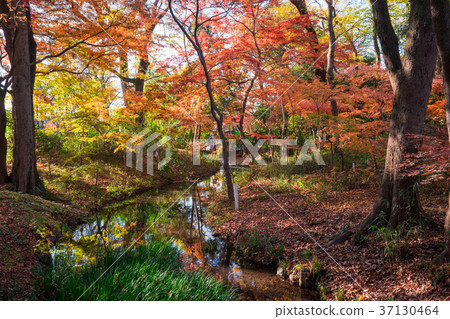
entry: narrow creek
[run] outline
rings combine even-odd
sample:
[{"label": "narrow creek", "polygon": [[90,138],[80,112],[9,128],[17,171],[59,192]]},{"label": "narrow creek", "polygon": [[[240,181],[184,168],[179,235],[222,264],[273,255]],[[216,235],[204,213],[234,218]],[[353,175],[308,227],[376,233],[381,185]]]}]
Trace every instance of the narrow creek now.
[{"label": "narrow creek", "polygon": [[79,227],[73,232],[65,236],[52,250],[52,255],[54,262],[63,263],[73,268],[93,262],[101,249],[106,246],[117,247],[121,246],[128,247],[135,241],[142,242],[166,238],[172,239],[180,252],[186,269],[202,268],[211,273],[219,280],[227,282],[237,290],[240,300],[317,300],[317,295],[313,292],[301,291],[298,285],[293,285],[278,278],[275,269],[252,267],[241,263],[230,244],[215,237],[210,228],[206,223],[208,203],[214,199],[214,193],[223,186],[222,177],[219,173],[194,184],[190,183],[176,183],[168,187],[150,192],[132,199],[112,205],[94,215],[89,222]]}]

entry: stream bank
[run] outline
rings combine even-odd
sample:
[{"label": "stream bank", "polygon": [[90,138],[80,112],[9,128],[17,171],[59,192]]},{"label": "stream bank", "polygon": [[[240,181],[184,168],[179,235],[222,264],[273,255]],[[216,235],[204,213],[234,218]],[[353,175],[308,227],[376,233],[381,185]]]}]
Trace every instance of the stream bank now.
[{"label": "stream bank", "polygon": [[151,176],[147,174],[125,166],[124,157],[120,156],[113,156],[89,158],[85,157],[82,163],[68,161],[57,157],[50,158],[43,156],[39,158],[38,169],[45,188],[42,195],[45,199],[63,203],[90,213],[101,209],[105,206],[115,202],[122,201],[161,187],[175,183],[192,180],[212,175],[220,169],[220,162],[203,159],[201,165],[193,165],[191,152],[180,149],[173,149],[171,163]]},{"label": "stream bank", "polygon": [[114,204],[94,214],[89,222],[79,227],[73,232],[67,232],[62,240],[52,249],[53,265],[56,270],[62,263],[74,269],[88,267],[94,263],[105,247],[126,249],[127,247],[143,245],[169,239],[178,252],[184,268],[191,272],[201,271],[213,276],[216,280],[232,287],[236,294],[238,300],[314,300],[318,298],[314,292],[301,291],[299,285],[293,285],[279,279],[276,274],[276,268],[261,267],[250,264],[241,258],[241,254],[225,240],[218,239],[206,222],[209,215],[208,209],[210,202],[214,200],[223,183],[221,173],[197,183],[180,183],[149,192],[128,200]]},{"label": "stream bank", "polygon": [[[396,229],[374,226],[342,245],[326,246],[342,229],[348,229],[359,223],[371,211],[378,189],[375,178],[368,179],[367,171],[345,172],[297,172],[289,167],[271,164],[262,167],[254,167],[234,175],[239,186],[240,210],[236,211],[228,205],[224,194],[215,198],[215,204],[210,207],[211,216],[210,223],[216,234],[230,242],[259,263],[272,264],[274,257],[270,245],[257,243],[276,243],[284,248],[280,258],[283,269],[280,273],[286,281],[303,279],[305,272],[319,274],[315,283],[321,294],[322,300],[449,300],[450,278],[450,269],[448,265],[434,266],[431,259],[442,251],[444,242],[443,226],[430,228],[419,225],[404,225]],[[444,184],[424,185],[422,198],[425,211],[432,216],[437,225],[443,225],[447,206],[447,197],[439,194],[448,194]],[[326,251],[318,249],[320,244]]]},{"label": "stream bank", "polygon": [[0,248],[0,300],[39,300],[39,290],[36,284],[36,279],[43,270],[46,264],[51,264],[51,259],[48,254],[48,250],[58,239],[58,235],[85,220],[86,214],[67,205],[48,201],[38,196],[13,192],[2,188],[0,192],[0,235],[1,239]]},{"label": "stream bank", "polygon": [[38,300],[42,298],[40,290],[41,281],[45,268],[53,263],[48,250],[63,238],[63,234],[70,232],[88,221],[104,205],[135,196],[169,184],[209,176],[219,170],[220,164],[216,162],[205,161],[202,166],[194,166],[190,164],[190,154],[182,150],[175,150],[173,168],[164,171],[152,176],[124,167],[123,162],[108,162],[106,158],[101,165],[85,160],[83,165],[67,163],[57,157],[50,159],[41,156],[38,165],[39,174],[46,188],[40,196],[20,194],[10,190],[8,184],[0,188],[0,235],[2,239],[0,246],[0,300]]}]

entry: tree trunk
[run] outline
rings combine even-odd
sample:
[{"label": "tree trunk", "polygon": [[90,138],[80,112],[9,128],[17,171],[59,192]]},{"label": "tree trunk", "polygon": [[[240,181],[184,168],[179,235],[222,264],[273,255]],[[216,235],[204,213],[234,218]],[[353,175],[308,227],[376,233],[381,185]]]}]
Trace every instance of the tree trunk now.
[{"label": "tree trunk", "polygon": [[[424,216],[419,197],[419,178],[408,176],[403,173],[399,165],[403,163],[406,155],[417,152],[421,142],[422,127],[424,123],[429,99],[437,54],[437,50],[431,16],[430,0],[411,0],[411,7],[408,31],[405,45],[403,61],[400,56],[398,40],[391,23],[388,9],[387,0],[371,0],[376,30],[378,34],[383,52],[386,66],[394,93],[394,100],[382,183],[378,197],[370,214],[358,225],[357,229],[365,229],[372,224],[383,224],[394,228],[408,220],[416,220]],[[351,232],[347,231],[333,240],[332,244],[342,243],[351,237]]]},{"label": "tree trunk", "polygon": [[211,113],[217,125],[219,136],[222,142],[223,154],[223,166],[227,188],[228,199],[229,203],[233,202],[234,198],[233,184],[232,182],[231,169],[229,163],[229,146],[227,138],[225,136],[223,129],[223,115],[217,107],[213,94],[211,79],[208,70],[204,56],[202,51],[197,51],[202,66],[205,73],[206,81],[205,85],[207,90],[210,101],[210,105]]},{"label": "tree trunk", "polygon": [[223,130],[223,114],[217,106],[213,93],[211,76],[206,61],[198,36],[198,31],[201,24],[198,19],[199,15],[200,5],[199,0],[197,0],[197,10],[194,15],[195,21],[193,26],[194,32],[192,33],[188,32],[183,24],[176,16],[173,10],[172,4],[172,0],[169,0],[168,6],[172,17],[183,33],[196,51],[206,79],[205,87],[207,91],[210,104],[210,111],[217,125],[219,136],[222,142],[223,150],[223,166],[227,188],[228,199],[229,203],[233,202],[234,196],[233,186],[231,173],[231,169],[229,163],[229,155],[228,142]]},{"label": "tree trunk", "polygon": [[380,38],[385,60],[394,94],[394,101],[382,184],[379,196],[370,215],[362,222],[361,227],[365,227],[381,217],[392,227],[396,227],[410,218],[415,219],[423,215],[419,198],[418,181],[416,177],[405,176],[398,166],[404,161],[405,155],[417,152],[421,142],[419,135],[421,134],[431,89],[437,53],[434,33],[431,20],[430,0],[419,1],[415,0],[411,1],[411,11],[403,61],[401,61],[398,46],[398,40],[393,30],[388,11],[387,0],[372,0],[376,30]]},{"label": "tree trunk", "polygon": [[[6,8],[8,19],[14,23],[12,28],[9,26],[3,28],[6,40],[6,49],[11,62],[12,82],[12,105],[14,128],[13,163],[11,175],[12,183],[19,192],[34,192],[38,191],[40,184],[36,165],[35,142],[35,135],[33,101],[33,93],[36,68],[36,45],[31,27],[31,16],[29,8],[22,1],[16,0],[10,1],[1,1],[1,10],[3,14]],[[13,7],[15,11],[8,11]]]},{"label": "tree trunk", "polygon": [[[310,23],[305,26],[306,31],[310,33],[313,37],[312,44],[314,46],[314,50],[318,57],[320,52],[318,47],[319,45],[319,38],[313,26]],[[306,1],[304,0],[290,0],[290,1],[297,9],[300,15],[308,15],[308,11]],[[322,68],[315,63],[313,67],[314,67],[314,72],[317,78],[322,82],[327,82],[326,73],[326,69]]]},{"label": "tree trunk", "polygon": [[135,91],[140,93],[144,93],[145,79],[146,75],[148,71],[149,65],[150,65],[147,59],[140,59],[138,70],[138,73],[135,80]]},{"label": "tree trunk", "polygon": [[223,166],[225,177],[227,188],[228,201],[230,202],[230,203],[234,201],[234,195],[232,179],[231,170],[229,163],[229,146],[228,141],[224,134],[223,130],[222,125],[218,125],[218,127],[219,135],[222,141],[223,149]]},{"label": "tree trunk", "polygon": [[[328,84],[331,90],[335,88],[334,77],[335,48],[336,37],[335,34],[333,21],[335,16],[335,10],[333,0],[327,0],[328,12],[328,22],[329,46],[327,58],[327,65],[326,76]],[[332,112],[333,116],[338,116],[337,101],[333,99],[331,100]]]},{"label": "tree trunk", "polygon": [[285,112],[284,103],[285,102],[281,101],[282,117],[282,139],[284,139],[286,134],[286,116]]},{"label": "tree trunk", "polygon": [[7,120],[5,106],[6,90],[1,89],[0,92],[0,184],[6,184],[9,180],[7,169],[7,145],[6,132]]},{"label": "tree trunk", "polygon": [[373,39],[374,49],[376,57],[376,65],[379,70],[381,67],[381,53],[378,42],[378,37],[376,32],[374,29],[373,35]]},{"label": "tree trunk", "polygon": [[[148,70],[150,64],[149,63],[147,59],[140,59],[139,64],[138,70],[138,74],[136,76],[134,85],[135,87],[135,91],[138,96],[143,96],[144,92],[146,77]],[[137,123],[142,124],[144,123],[145,111],[141,110],[138,115],[138,118],[136,119]]]},{"label": "tree trunk", "polygon": [[378,35],[376,29],[374,19],[375,21],[374,16],[372,16],[373,26],[373,42],[377,68],[380,69],[381,67],[381,51],[379,45],[378,39]]},{"label": "tree trunk", "polygon": [[241,115],[240,116],[239,123],[238,127],[240,132],[240,137],[241,139],[245,138],[245,134],[243,125],[245,114],[249,96],[252,89],[254,85],[255,79],[256,81],[257,74],[255,74],[255,75],[251,80],[249,86],[246,91],[244,97],[242,105]]},{"label": "tree trunk", "polygon": [[[128,61],[127,54],[121,50],[120,50],[119,54],[120,60],[120,75],[123,77],[128,78]],[[126,108],[129,102],[127,97],[128,85],[127,81],[126,81],[122,78],[120,79],[121,83],[121,86],[124,104]]]},{"label": "tree trunk", "polygon": [[[433,24],[436,36],[436,40],[441,60],[444,79],[445,105],[449,144],[450,142],[450,4],[448,0],[431,0],[431,9],[433,20]],[[434,264],[439,264],[450,261],[450,193],[449,195],[448,208],[445,220],[445,228],[446,246],[444,250],[440,255],[433,259]]]},{"label": "tree trunk", "polygon": [[[336,47],[336,39],[333,21],[335,16],[335,9],[333,0],[327,0],[328,14],[328,22],[329,46],[327,58],[327,81],[329,86],[332,90],[335,88],[334,75],[335,51]],[[334,167],[334,154],[341,152],[339,149],[339,137],[336,133],[332,135],[336,138],[336,142],[331,144],[331,166]],[[337,102],[335,99],[331,99],[330,103],[331,105],[332,114],[335,118],[336,123],[339,114],[338,109]]]}]

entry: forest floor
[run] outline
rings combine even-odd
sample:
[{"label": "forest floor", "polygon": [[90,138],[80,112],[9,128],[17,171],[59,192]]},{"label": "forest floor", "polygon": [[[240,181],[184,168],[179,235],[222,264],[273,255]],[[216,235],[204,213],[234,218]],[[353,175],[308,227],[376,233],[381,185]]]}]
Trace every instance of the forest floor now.
[{"label": "forest floor", "polygon": [[89,211],[98,209],[110,203],[123,200],[175,182],[192,180],[200,177],[212,175],[220,169],[220,163],[216,162],[203,160],[201,166],[192,164],[192,154],[186,150],[174,149],[172,153],[172,158],[169,164],[159,171],[156,168],[153,176],[147,174],[125,166],[125,162],[121,155],[112,158],[108,156],[99,157],[91,159],[85,158],[82,162],[63,160],[62,158],[42,156],[39,157],[38,168],[45,190],[44,196],[55,201],[69,204],[74,207]]},{"label": "forest floor", "polygon": [[212,208],[209,222],[218,236],[231,242],[241,257],[257,264],[277,264],[287,270],[287,274],[292,274],[292,279],[297,279],[302,268],[321,268],[317,287],[323,300],[450,300],[450,269],[448,265],[436,266],[431,263],[431,259],[443,250],[444,238],[444,219],[447,206],[447,184],[425,186],[423,190],[423,206],[439,227],[429,229],[418,225],[395,230],[384,228],[372,228],[352,241],[318,250],[319,245],[324,246],[341,231],[357,224],[370,212],[378,190],[378,178],[364,170],[353,172],[316,172],[286,175],[283,167],[274,168],[269,165],[264,168],[253,168],[238,174],[235,178],[239,185],[240,211],[228,207],[223,196]]},{"label": "forest floor", "polygon": [[10,186],[6,185],[0,189],[0,300],[34,300],[39,298],[38,281],[45,266],[52,263],[48,253],[49,249],[65,231],[72,229],[86,220],[96,210],[114,201],[119,201],[177,181],[184,181],[210,175],[218,171],[220,163],[204,161],[203,166],[193,166],[190,153],[178,150],[174,154],[170,167],[151,176],[126,167],[122,161],[113,161],[105,159],[100,162],[86,162],[81,165],[71,164],[55,156],[51,161],[40,155],[38,165],[40,177],[44,184],[44,190],[40,197],[10,191]]},{"label": "forest floor", "polygon": [[51,245],[56,240],[60,233],[80,222],[85,217],[84,213],[65,205],[48,201],[37,196],[22,194],[1,189],[0,196],[0,300],[34,300],[39,296],[36,287],[36,275],[42,273],[43,267],[51,262],[51,258],[46,253]]}]

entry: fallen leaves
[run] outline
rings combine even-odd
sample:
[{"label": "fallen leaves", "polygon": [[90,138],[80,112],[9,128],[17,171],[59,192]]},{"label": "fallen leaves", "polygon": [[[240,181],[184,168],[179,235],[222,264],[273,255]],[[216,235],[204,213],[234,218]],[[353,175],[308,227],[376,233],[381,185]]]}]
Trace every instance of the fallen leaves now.
[{"label": "fallen leaves", "polygon": [[[367,242],[359,244],[349,241],[344,244],[326,248],[332,259],[324,251],[316,252],[317,244],[324,245],[341,230],[356,224],[370,212],[376,192],[373,188],[353,189],[335,194],[331,193],[319,202],[311,204],[307,199],[308,193],[271,194],[275,201],[265,195],[259,186],[252,182],[240,189],[241,210],[237,211],[230,209],[220,201],[216,205],[221,213],[210,217],[211,225],[216,224],[215,232],[235,243],[242,232],[257,230],[270,236],[279,236],[284,246],[284,251],[281,259],[288,260],[291,267],[302,262],[305,252],[313,252],[326,270],[326,299],[334,300],[339,288],[345,292],[344,300],[387,300],[393,298],[397,300],[450,300],[449,266],[434,267],[429,261],[442,249],[444,238],[443,229],[433,229],[425,231],[416,239],[408,242],[408,254],[400,260],[391,261],[383,255],[385,246],[382,240],[371,238]],[[443,225],[444,212],[432,209],[432,215],[438,225]],[[257,252],[252,257],[257,263],[268,263],[270,256]],[[435,202],[440,200],[432,196],[425,196],[425,206],[440,207]],[[281,205],[281,210],[276,201]]]}]

